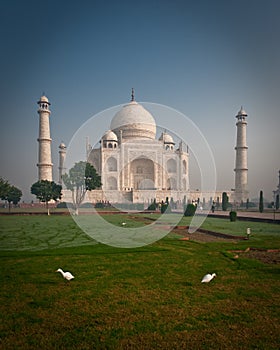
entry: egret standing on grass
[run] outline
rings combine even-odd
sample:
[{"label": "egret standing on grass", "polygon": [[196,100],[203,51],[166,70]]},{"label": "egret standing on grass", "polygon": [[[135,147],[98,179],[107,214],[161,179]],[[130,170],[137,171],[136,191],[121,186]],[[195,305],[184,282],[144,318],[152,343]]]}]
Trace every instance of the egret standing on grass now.
[{"label": "egret standing on grass", "polygon": [[69,281],[75,278],[74,277],[70,272],[65,272],[60,268],[55,272],[60,272],[65,279]]},{"label": "egret standing on grass", "polygon": [[206,274],[203,278],[201,282],[202,283],[209,283],[215,276],[216,278],[216,274],[214,273],[212,274]]}]

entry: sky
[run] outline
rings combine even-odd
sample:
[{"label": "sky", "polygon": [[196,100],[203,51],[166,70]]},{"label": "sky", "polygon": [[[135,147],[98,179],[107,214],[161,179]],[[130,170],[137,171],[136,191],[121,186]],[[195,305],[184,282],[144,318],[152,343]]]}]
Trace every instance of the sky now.
[{"label": "sky", "polygon": [[[259,191],[263,190],[265,199],[272,200],[272,191],[277,188],[280,165],[280,116],[280,43],[280,2],[276,0],[220,0],[204,1],[172,0],[115,1],[66,1],[0,0],[0,36],[1,40],[0,69],[1,76],[0,85],[0,150],[0,175],[24,192],[23,200],[36,199],[30,193],[30,186],[38,180],[38,130],[39,124],[37,101],[44,92],[49,99],[51,112],[50,120],[52,143],[53,179],[58,182],[58,146],[62,141],[68,145],[76,131],[94,115],[113,106],[125,104],[130,100],[131,88],[134,87],[136,101],[161,104],[177,110],[192,120],[204,136],[212,151],[217,169],[217,190],[229,190],[234,187],[234,178],[236,131],[236,115],[242,105],[247,112],[248,184],[251,199],[259,197]],[[197,188],[196,177],[190,168],[191,187]],[[166,122],[159,120],[161,126]]]}]

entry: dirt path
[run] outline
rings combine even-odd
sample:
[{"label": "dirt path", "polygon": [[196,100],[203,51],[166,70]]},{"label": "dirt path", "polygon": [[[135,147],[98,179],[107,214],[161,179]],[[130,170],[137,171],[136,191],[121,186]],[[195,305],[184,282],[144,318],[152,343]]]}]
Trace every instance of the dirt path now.
[{"label": "dirt path", "polygon": [[182,240],[190,240],[200,242],[230,242],[228,241],[236,242],[237,240],[238,239],[231,238],[227,238],[219,237],[197,231],[193,233],[188,233],[187,230],[178,229],[174,229],[173,228],[172,233],[177,234],[182,236]]}]

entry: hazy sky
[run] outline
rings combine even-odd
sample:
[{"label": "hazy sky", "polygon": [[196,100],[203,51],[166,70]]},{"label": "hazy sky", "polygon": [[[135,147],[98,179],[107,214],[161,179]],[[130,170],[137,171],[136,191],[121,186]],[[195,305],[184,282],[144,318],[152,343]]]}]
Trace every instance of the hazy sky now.
[{"label": "hazy sky", "polygon": [[1,166],[0,175],[24,191],[24,199],[30,199],[30,187],[37,179],[38,141],[38,126],[37,101],[44,91],[51,103],[51,128],[54,181],[58,180],[58,146],[62,140],[67,145],[78,128],[95,114],[110,107],[129,102],[131,87],[135,88],[136,100],[163,104],[176,109],[192,119],[207,139],[214,155],[217,170],[218,190],[234,188],[234,173],[236,129],[236,115],[242,104],[248,115],[248,177],[250,197],[257,197],[262,188],[265,198],[272,199],[272,192],[278,186],[278,171],[280,167],[280,93],[280,1],[270,0],[154,1],[40,1],[0,0],[0,25],[1,47],[0,65],[1,75],[0,111],[1,125]]}]

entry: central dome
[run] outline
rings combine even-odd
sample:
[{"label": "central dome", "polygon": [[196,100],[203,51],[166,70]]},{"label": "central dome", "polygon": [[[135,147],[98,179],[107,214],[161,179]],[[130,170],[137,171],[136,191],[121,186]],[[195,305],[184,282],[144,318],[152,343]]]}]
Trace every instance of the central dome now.
[{"label": "central dome", "polygon": [[130,139],[155,139],[156,133],[156,125],[155,121],[153,117],[142,105],[137,103],[136,101],[132,100],[131,102],[123,106],[121,110],[115,114],[111,122],[110,128],[113,132],[117,134],[118,138],[122,137],[123,141]]}]

